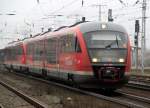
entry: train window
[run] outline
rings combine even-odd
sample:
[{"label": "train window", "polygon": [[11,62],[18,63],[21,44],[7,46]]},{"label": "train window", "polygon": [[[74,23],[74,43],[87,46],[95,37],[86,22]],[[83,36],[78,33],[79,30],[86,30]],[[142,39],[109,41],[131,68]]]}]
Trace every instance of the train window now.
[{"label": "train window", "polygon": [[34,42],[35,46],[34,50],[34,54],[33,59],[36,60],[41,60],[43,53],[43,45],[44,47],[43,41],[37,41],[39,42]]},{"label": "train window", "polygon": [[8,52],[8,56],[10,56],[9,60],[10,59],[11,60],[15,60],[16,58],[16,52],[15,54],[16,50],[15,52],[15,47],[10,47],[9,51],[10,50],[9,54]]},{"label": "train window", "polygon": [[33,43],[29,43],[27,47],[27,55],[33,55],[34,48],[34,44]]},{"label": "train window", "polygon": [[19,46],[18,47],[18,55],[22,55],[23,54],[23,50],[21,45]]},{"label": "train window", "polygon": [[4,60],[5,54],[4,50],[0,50],[0,64],[3,64]]},{"label": "train window", "polygon": [[61,37],[60,39],[61,47],[60,45],[61,48],[59,49],[63,50],[61,51],[66,53],[73,52],[81,52],[81,50],[77,37],[72,33],[73,34],[68,34]]},{"label": "train window", "polygon": [[17,52],[15,47],[12,47],[11,50],[11,60],[15,60],[17,57]]},{"label": "train window", "polygon": [[6,47],[5,52],[5,60],[8,60],[8,49]]},{"label": "train window", "polygon": [[47,62],[52,64],[56,64],[56,54],[57,42],[57,38],[51,38],[47,40],[46,43],[45,47],[46,49],[46,54]]},{"label": "train window", "polygon": [[10,48],[7,48],[6,51],[6,60],[11,60],[11,52]]},{"label": "train window", "polygon": [[14,56],[12,47],[9,47],[6,52],[6,59],[9,60],[14,60],[15,58],[15,56]]},{"label": "train window", "polygon": [[18,55],[16,56],[21,55],[22,55],[23,51],[21,45],[17,45],[19,46],[15,46],[13,49],[13,54],[16,54],[13,56]]},{"label": "train window", "polygon": [[7,47],[5,50],[5,60],[8,60],[9,54],[8,56],[9,52],[9,49]]},{"label": "train window", "polygon": [[75,51],[77,52],[81,52],[81,48],[78,40],[76,36],[75,39]]},{"label": "train window", "polygon": [[86,41],[87,46],[90,48],[126,48],[127,41],[127,37],[124,33],[109,31],[105,32],[107,31],[94,31],[96,32],[92,32],[84,34],[84,37]]}]

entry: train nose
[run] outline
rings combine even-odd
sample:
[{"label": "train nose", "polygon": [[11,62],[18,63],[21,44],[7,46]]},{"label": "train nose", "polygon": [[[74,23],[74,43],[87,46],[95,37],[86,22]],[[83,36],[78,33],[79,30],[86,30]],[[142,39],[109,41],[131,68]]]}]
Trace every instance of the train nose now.
[{"label": "train nose", "polygon": [[117,69],[116,69],[112,67],[109,67],[105,68],[100,68],[99,73],[98,71],[99,77],[99,79],[104,79],[107,80],[105,79],[112,80],[116,78],[118,73]]},{"label": "train nose", "polygon": [[122,78],[124,73],[122,68],[114,67],[99,67],[98,69],[98,67],[94,69],[94,74],[97,79],[102,80],[112,80],[110,81],[114,80],[117,80]]}]

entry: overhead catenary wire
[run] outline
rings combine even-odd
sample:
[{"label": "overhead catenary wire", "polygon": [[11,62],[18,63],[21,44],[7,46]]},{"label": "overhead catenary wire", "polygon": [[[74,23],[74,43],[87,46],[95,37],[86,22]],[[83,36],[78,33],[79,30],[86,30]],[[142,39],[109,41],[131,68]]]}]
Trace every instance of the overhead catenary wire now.
[{"label": "overhead catenary wire", "polygon": [[50,12],[50,16],[52,14],[58,13],[57,12],[62,10],[69,6],[73,5],[75,2],[80,1],[78,0],[74,0],[70,2],[62,7],[58,9],[53,11],[54,12]]},{"label": "overhead catenary wire", "polygon": [[[56,10],[52,9],[52,12],[47,12],[43,9],[46,9],[41,5],[40,4],[43,2],[40,0],[36,0],[39,1],[39,4],[38,3],[40,10],[41,8],[41,13],[44,13],[41,15],[46,16],[51,14],[55,14],[56,12],[56,14],[60,12],[63,12],[67,10],[69,13],[70,9],[69,12],[67,9],[71,6],[76,4],[76,2],[79,2],[80,5],[76,5],[76,7],[74,8],[80,9],[78,8],[82,6],[82,1],[84,1],[83,5],[85,8],[88,1],[90,4],[90,0],[77,0],[67,1],[67,3],[66,3],[61,7],[60,7],[57,9]],[[140,4],[142,0],[136,0],[134,3],[137,5],[133,6],[133,4],[128,4],[127,1],[123,0],[120,0],[124,2],[125,5],[126,3],[126,6],[122,4],[123,8],[122,8],[124,11],[128,10],[129,7],[131,10],[135,9],[133,10],[141,9],[141,7],[139,7]],[[129,15],[133,13],[126,13],[122,12],[125,14],[121,14],[120,11],[121,8],[118,9],[116,7],[116,11],[114,8],[113,11],[114,12],[115,12],[114,16],[117,14],[119,17],[128,16],[126,15],[131,16]],[[114,1],[111,0],[106,0],[106,2],[109,1],[109,4],[113,3]],[[57,2],[54,0],[53,0],[53,2]],[[121,2],[119,0],[117,1]],[[65,0],[60,0],[63,1]],[[105,2],[104,0],[102,1]],[[118,11],[120,12],[117,12]]]},{"label": "overhead catenary wire", "polygon": [[126,5],[122,0],[118,0],[122,5],[126,6]]},{"label": "overhead catenary wire", "polygon": [[[74,0],[70,2],[58,9],[53,11],[54,12],[49,13],[52,15],[55,13],[59,12],[68,8],[69,5],[70,7],[70,3],[72,6],[73,4],[74,3],[78,0]],[[81,0],[83,4],[83,2],[85,0]],[[128,10],[124,8],[123,8],[123,10]],[[118,11],[116,10],[113,9],[115,12]],[[119,11],[121,10],[119,9],[117,10]],[[135,4],[137,2],[136,0]],[[136,7],[135,9],[137,9]],[[46,15],[45,13],[44,15]],[[111,0],[111,2],[112,2],[112,1]],[[122,0],[122,2],[123,2],[123,1]],[[130,7],[131,9],[131,6]],[[128,6],[128,8],[129,8],[129,7]],[[43,13],[43,12],[42,11],[42,13]]]}]

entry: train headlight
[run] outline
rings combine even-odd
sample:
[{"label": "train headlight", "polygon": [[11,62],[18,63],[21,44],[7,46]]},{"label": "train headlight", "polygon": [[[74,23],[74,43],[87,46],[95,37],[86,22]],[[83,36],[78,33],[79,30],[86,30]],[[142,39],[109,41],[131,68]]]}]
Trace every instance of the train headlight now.
[{"label": "train headlight", "polygon": [[121,62],[121,63],[125,61],[122,57],[121,59],[120,57],[119,62]]},{"label": "train headlight", "polygon": [[102,24],[101,26],[103,30],[104,29],[106,28],[106,24]]},{"label": "train headlight", "polygon": [[98,59],[96,58],[92,58],[92,62],[98,62]]}]

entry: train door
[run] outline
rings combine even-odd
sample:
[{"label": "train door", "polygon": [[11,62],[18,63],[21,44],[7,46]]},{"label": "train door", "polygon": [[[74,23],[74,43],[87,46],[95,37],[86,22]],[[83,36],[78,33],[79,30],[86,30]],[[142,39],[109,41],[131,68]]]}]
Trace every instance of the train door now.
[{"label": "train door", "polygon": [[45,40],[45,49],[46,55],[45,53],[46,57],[46,67],[48,71],[47,75],[50,76],[55,77],[59,77],[59,73],[58,70],[59,72],[58,63],[58,59],[57,61],[58,57],[57,59],[58,55],[57,57],[58,51],[57,53],[58,47],[57,49],[58,45],[58,41],[57,37],[52,37],[54,38],[49,38]]},{"label": "train door", "polygon": [[63,59],[62,61],[63,57],[64,56],[62,56],[64,52],[63,51],[63,45],[64,43],[63,36],[60,36],[57,41],[57,62],[58,70],[59,78],[61,79],[65,79],[65,77],[62,71],[63,71],[62,64]]},{"label": "train door", "polygon": [[61,78],[65,80],[69,79],[68,78],[68,73],[72,71],[74,68],[75,70],[75,67],[74,62],[73,62],[76,55],[75,52],[75,37],[73,33],[69,33],[65,34],[61,36],[60,36],[58,40],[59,40],[58,45],[58,51],[59,51],[57,55],[58,55],[59,65],[59,71],[60,69],[59,73]]},{"label": "train door", "polygon": [[57,45],[56,50],[56,63],[58,75],[59,78],[61,78],[60,72],[60,68],[59,57],[61,53],[60,49],[61,50],[60,40],[59,42],[59,36],[57,39],[57,43],[56,47]]},{"label": "train door", "polygon": [[34,49],[32,49],[33,51],[33,58],[32,56],[33,64],[33,72],[37,73],[38,74],[42,74],[42,70],[44,67],[44,41],[42,40],[37,40],[39,41],[35,41],[33,45],[34,45]]}]

